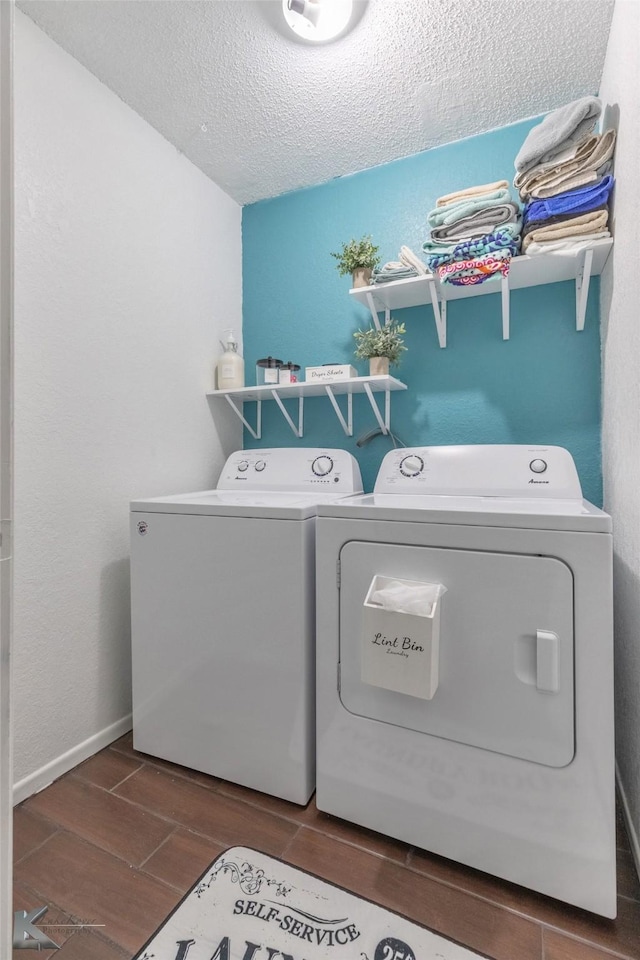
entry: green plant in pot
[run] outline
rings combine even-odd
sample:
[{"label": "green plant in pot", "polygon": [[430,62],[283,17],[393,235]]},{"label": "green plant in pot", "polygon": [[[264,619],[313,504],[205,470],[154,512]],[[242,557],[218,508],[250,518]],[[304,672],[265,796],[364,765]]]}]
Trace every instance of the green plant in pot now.
[{"label": "green plant in pot", "polygon": [[371,236],[367,235],[358,240],[353,239],[342,245],[341,252],[333,252],[329,254],[338,261],[337,268],[341,276],[351,274],[352,276],[353,287],[361,287],[369,284],[373,269],[379,265],[381,259],[378,253],[379,247],[373,244]]},{"label": "green plant in pot", "polygon": [[370,363],[370,375],[388,375],[390,365],[395,366],[399,364],[403,352],[407,349],[402,338],[406,331],[403,323],[398,323],[391,317],[388,322],[379,330],[373,327],[363,330],[356,331],[353,336],[356,341],[355,357],[359,359],[368,359]]}]

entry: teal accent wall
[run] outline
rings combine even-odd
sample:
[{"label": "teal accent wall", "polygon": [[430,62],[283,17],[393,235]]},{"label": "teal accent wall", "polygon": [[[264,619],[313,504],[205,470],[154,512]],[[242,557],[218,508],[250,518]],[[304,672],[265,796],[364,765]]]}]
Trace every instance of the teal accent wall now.
[{"label": "teal accent wall", "polygon": [[[408,390],[391,394],[391,430],[406,445],[501,443],[555,444],[566,447],[575,458],[585,497],[600,506],[602,499],[601,453],[599,279],[591,281],[584,332],[575,331],[575,286],[573,281],[511,292],[511,339],[503,342],[500,293],[449,302],[447,348],[439,348],[431,306],[400,310],[393,316],[406,322],[408,351],[392,373],[408,385]],[[305,366],[351,362],[362,376],[368,374],[368,364],[353,359],[353,331],[370,324],[369,310],[349,298],[350,278],[339,276],[330,252],[339,250],[344,241],[371,233],[384,261],[396,260],[402,243],[419,255],[427,235],[426,216],[438,197],[464,187],[514,177],[513,159],[530,129],[538,119],[503,128],[317,186],[246,206],[243,211],[243,331],[246,385],[255,384],[255,360],[270,355]],[[302,445],[342,447],[355,454],[360,464],[366,490],[371,490],[382,458],[392,445],[388,437],[378,436],[359,449],[356,440],[378,426],[365,396],[354,397],[354,437],[346,437],[327,398],[305,400],[305,437],[296,439],[274,402],[264,402],[262,440],[256,441],[245,430],[245,447]],[[290,401],[291,416],[297,422],[297,401]],[[255,405],[247,405],[247,418],[254,417]]]}]

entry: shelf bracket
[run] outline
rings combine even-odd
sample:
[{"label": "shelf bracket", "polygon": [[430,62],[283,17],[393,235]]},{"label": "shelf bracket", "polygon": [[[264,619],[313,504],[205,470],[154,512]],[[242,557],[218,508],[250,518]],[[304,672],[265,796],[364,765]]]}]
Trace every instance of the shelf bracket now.
[{"label": "shelf bracket", "polygon": [[440,348],[445,348],[447,344],[446,309],[446,302],[443,297],[439,303],[438,298],[438,293],[435,282],[432,279],[429,284],[429,289],[439,343]]},{"label": "shelf bracket", "polygon": [[353,436],[352,413],[352,393],[347,393],[347,422],[344,418],[334,394],[331,386],[325,384],[325,389],[344,432],[348,436]]},{"label": "shelf bracket", "polygon": [[227,394],[225,398],[245,427],[256,440],[261,439],[261,411],[262,401],[257,399],[256,423],[256,427],[255,431],[245,418],[231,397]]},{"label": "shelf bracket", "polygon": [[510,339],[510,291],[508,275],[502,275],[501,280],[502,325],[502,336],[504,342]]},{"label": "shelf bracket", "polygon": [[364,382],[363,386],[379,426],[383,434],[388,435],[390,428],[390,393],[389,389],[385,389],[385,415],[383,421],[377,403],[374,398],[370,385]]},{"label": "shelf bracket", "polygon": [[[380,321],[373,294],[369,290],[365,295],[370,312],[375,326],[377,330],[381,329]],[[385,325],[389,324],[390,316],[390,308],[385,306]]]},{"label": "shelf bracket", "polygon": [[585,253],[584,258],[579,268],[575,279],[576,287],[576,331],[584,331],[586,311],[593,257],[593,249],[587,249]]},{"label": "shelf bracket", "polygon": [[281,411],[283,416],[289,425],[292,431],[297,438],[301,438],[303,435],[303,417],[304,399],[302,395],[298,399],[298,426],[297,428],[289,414],[276,390],[272,390],[271,394],[273,398],[277,403]]}]

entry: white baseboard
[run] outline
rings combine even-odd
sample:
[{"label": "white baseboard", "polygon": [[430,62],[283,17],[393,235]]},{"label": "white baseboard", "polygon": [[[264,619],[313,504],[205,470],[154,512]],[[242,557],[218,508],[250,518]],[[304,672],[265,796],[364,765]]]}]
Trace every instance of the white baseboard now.
[{"label": "white baseboard", "polygon": [[86,740],[16,783],[13,788],[13,804],[16,805],[36,793],[73,768],[128,732],[132,729],[132,715],[129,714],[90,737]]},{"label": "white baseboard", "polygon": [[640,878],[640,839],[631,818],[630,811],[619,768],[616,762],[616,780],[626,827],[633,857],[638,875]]}]

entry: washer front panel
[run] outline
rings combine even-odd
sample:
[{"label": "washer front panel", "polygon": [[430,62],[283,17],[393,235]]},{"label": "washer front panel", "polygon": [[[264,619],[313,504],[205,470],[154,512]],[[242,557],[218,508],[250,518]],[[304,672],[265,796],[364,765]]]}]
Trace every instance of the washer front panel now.
[{"label": "washer front panel", "polygon": [[136,513],[131,518],[133,710],[134,746],[141,751],[293,802],[306,804],[315,786],[314,713],[314,518],[303,522]]}]

